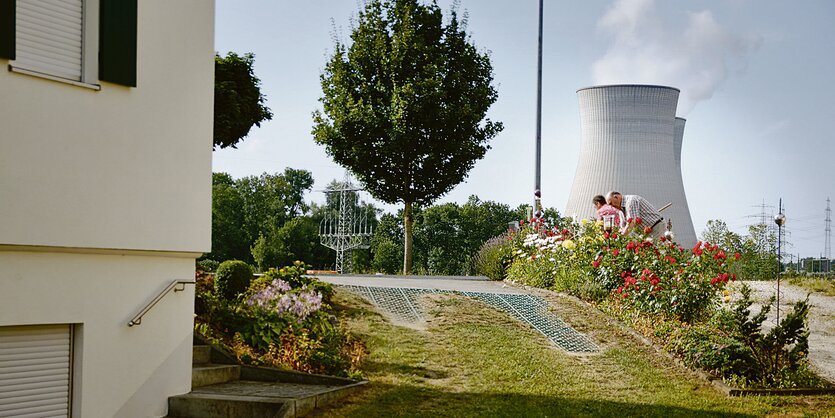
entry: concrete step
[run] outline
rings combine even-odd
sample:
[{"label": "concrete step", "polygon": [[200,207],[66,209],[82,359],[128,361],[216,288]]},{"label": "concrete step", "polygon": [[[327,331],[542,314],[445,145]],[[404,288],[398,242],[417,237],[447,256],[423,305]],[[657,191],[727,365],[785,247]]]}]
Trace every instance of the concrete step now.
[{"label": "concrete step", "polygon": [[193,364],[205,364],[210,362],[211,351],[211,347],[207,345],[193,345]]},{"label": "concrete step", "polygon": [[168,402],[169,408],[169,416],[175,416],[181,418],[280,418],[296,416],[295,405],[292,399],[226,394],[198,393],[190,393],[169,398]]},{"label": "concrete step", "polygon": [[240,379],[240,366],[236,365],[225,365],[208,363],[206,364],[197,364],[192,366],[192,388],[194,388],[221,383],[228,382]]}]

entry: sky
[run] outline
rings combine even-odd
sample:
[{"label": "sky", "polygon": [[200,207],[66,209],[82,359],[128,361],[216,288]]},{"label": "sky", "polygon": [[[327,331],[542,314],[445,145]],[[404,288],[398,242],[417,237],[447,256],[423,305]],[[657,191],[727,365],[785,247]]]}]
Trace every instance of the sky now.
[{"label": "sky", "polygon": [[[835,137],[830,126],[835,119],[835,2],[828,0],[789,2],[778,0],[702,0],[680,1],[640,0],[544,1],[542,136],[542,205],[564,211],[578,162],[581,137],[576,89],[599,84],[632,83],[667,85],[681,89],[677,115],[687,119],[682,150],[682,177],[696,233],[701,235],[709,219],[722,219],[733,231],[744,234],[750,224],[759,222],[764,211],[771,220],[781,198],[787,219],[785,253],[803,257],[824,255],[827,197],[835,198]],[[313,110],[321,109],[319,77],[337,39],[347,42],[363,0],[216,0],[215,48],[219,52],[255,53],[255,71],[274,117],[253,130],[237,148],[214,151],[213,170],[236,177],[281,172],[288,167],[312,171],[316,184],[306,200],[324,203],[323,189],[331,180],[344,178],[345,170],[333,162],[311,136]],[[459,0],[459,13],[466,13],[471,41],[491,58],[498,99],[487,114],[506,128],[490,142],[492,149],[471,170],[467,179],[438,201],[464,203],[470,195],[515,206],[533,201],[536,118],[537,0]],[[452,6],[452,0],[437,0],[445,14]],[[399,206],[374,203],[391,213]]]}]

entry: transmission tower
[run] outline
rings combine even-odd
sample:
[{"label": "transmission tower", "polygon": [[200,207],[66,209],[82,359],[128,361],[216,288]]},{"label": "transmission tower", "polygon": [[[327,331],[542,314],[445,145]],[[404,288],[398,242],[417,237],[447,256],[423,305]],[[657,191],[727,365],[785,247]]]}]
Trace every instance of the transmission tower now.
[{"label": "transmission tower", "polygon": [[826,215],[825,222],[825,249],[824,254],[826,259],[829,260],[831,259],[831,214],[830,199],[828,196],[827,201],[827,206],[825,211]]},{"label": "transmission tower", "polygon": [[357,201],[357,192],[362,190],[354,185],[346,174],[345,181],[333,189],[323,191],[330,196],[338,193],[339,201],[338,214],[329,214],[320,222],[320,241],[322,245],[335,250],[336,254],[335,270],[340,274],[351,271],[351,252],[355,249],[369,248],[368,243],[373,232],[367,221],[367,215],[364,211],[360,213],[354,213],[354,207]]}]

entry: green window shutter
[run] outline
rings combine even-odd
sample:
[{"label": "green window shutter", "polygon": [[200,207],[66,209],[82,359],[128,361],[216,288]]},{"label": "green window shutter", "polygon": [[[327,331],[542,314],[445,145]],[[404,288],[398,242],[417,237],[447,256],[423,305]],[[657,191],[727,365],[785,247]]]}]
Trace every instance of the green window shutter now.
[{"label": "green window shutter", "polygon": [[12,60],[15,59],[15,48],[16,30],[15,26],[16,20],[16,9],[15,0],[0,0],[0,58],[4,58]]},{"label": "green window shutter", "polygon": [[99,66],[99,80],[135,87],[137,83],[137,0],[100,0]]}]

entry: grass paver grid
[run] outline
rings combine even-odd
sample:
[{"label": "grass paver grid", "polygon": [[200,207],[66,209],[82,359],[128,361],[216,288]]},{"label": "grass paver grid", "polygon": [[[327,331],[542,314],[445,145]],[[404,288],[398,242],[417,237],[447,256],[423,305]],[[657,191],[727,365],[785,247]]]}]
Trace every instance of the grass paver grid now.
[{"label": "grass paver grid", "polygon": [[587,336],[575,330],[560,319],[548,309],[548,303],[541,297],[523,294],[510,294],[456,291],[432,289],[392,287],[380,287],[349,285],[338,285],[362,296],[381,309],[407,323],[415,323],[424,315],[417,300],[422,295],[439,293],[460,295],[480,301],[500,310],[529,325],[545,336],[558,347],[570,353],[596,353],[600,349]]}]

